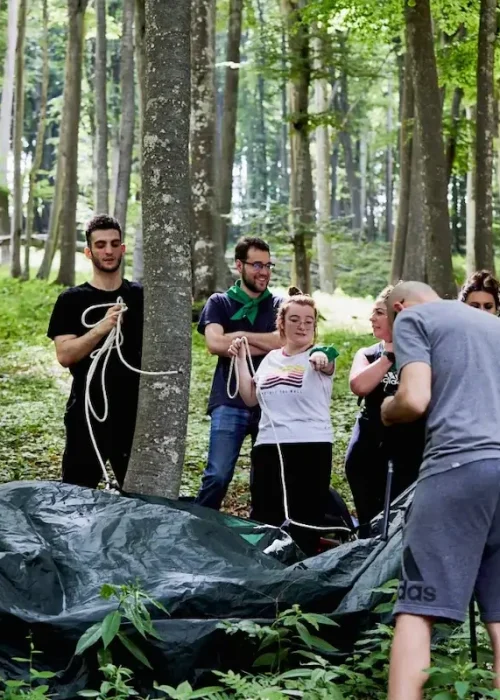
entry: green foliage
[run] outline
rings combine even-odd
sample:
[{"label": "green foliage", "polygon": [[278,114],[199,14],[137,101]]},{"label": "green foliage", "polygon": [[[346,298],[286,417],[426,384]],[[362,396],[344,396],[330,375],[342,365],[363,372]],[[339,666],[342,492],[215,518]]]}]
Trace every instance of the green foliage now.
[{"label": "green foliage", "polygon": [[[385,700],[387,693],[389,653],[393,636],[393,627],[380,623],[366,633],[356,645],[356,651],[342,663],[336,664],[329,661],[320,654],[297,649],[286,657],[288,670],[256,674],[230,672],[215,672],[223,689],[218,690],[213,687],[197,690],[196,698],[232,698],[239,700],[251,698],[274,699],[301,697],[311,700],[329,699],[346,700]],[[484,627],[478,627],[478,656],[481,667],[475,667],[470,661],[470,640],[467,622],[459,626],[440,625],[436,628],[437,640],[433,646],[433,658],[437,664],[428,670],[429,678],[425,688],[424,700],[457,700],[479,698],[500,698],[500,691],[491,689],[494,675],[489,669],[492,660]],[[283,619],[290,614],[286,610],[271,627],[261,627],[252,623],[238,623],[234,629],[258,640],[270,638],[284,624]],[[192,690],[188,684],[183,684],[176,689],[168,688],[167,695],[172,698],[195,697],[181,694]],[[390,581],[377,592],[395,595],[395,581]],[[293,624],[296,628],[300,610],[295,607]],[[294,659],[300,663],[298,667],[293,664]]]},{"label": "green foliage", "polygon": [[220,692],[223,689],[218,686],[212,686],[203,688],[199,690],[194,690],[186,680],[176,688],[166,685],[155,685],[155,689],[166,695],[166,696],[175,700],[193,700],[197,698],[221,698]]},{"label": "green foliage", "polygon": [[131,623],[140,635],[145,639],[149,636],[160,638],[154,626],[146,604],[153,605],[166,614],[169,614],[162,605],[144,592],[138,584],[126,584],[119,586],[105,584],[101,589],[100,596],[106,600],[115,597],[118,601],[117,609],[107,614],[103,620],[87,629],[78,642],[75,652],[78,656],[101,640],[103,647],[106,651],[115,638],[138,660],[150,669],[152,667],[144,654],[121,629],[125,620]]},{"label": "green foliage", "polygon": [[391,256],[391,248],[389,243],[383,242],[364,242],[354,243],[347,241],[333,242],[334,257],[338,271],[337,280],[338,286],[347,296],[377,296],[386,285],[389,277]]},{"label": "green foliage", "polygon": [[22,479],[57,479],[60,471],[60,459],[64,445],[62,416],[64,411],[65,394],[68,390],[64,372],[57,366],[51,341],[46,336],[48,320],[60,288],[35,280],[23,283],[0,274],[0,384],[0,429],[2,433],[0,444],[0,482]]},{"label": "green foliage", "polygon": [[137,692],[132,685],[133,673],[129,669],[109,663],[100,665],[99,669],[103,675],[104,679],[98,691],[92,690],[83,690],[78,693],[81,697],[92,698],[99,700],[126,700],[127,698],[139,696]]},{"label": "green foliage", "polygon": [[311,627],[315,632],[319,631],[320,625],[338,626],[333,620],[324,615],[312,613],[302,613],[298,605],[294,605],[292,608],[280,613],[271,625],[261,625],[248,620],[243,620],[239,622],[224,621],[217,626],[230,634],[244,633],[248,637],[257,639],[259,643],[258,648],[259,655],[254,662],[254,667],[268,667],[271,672],[279,672],[288,661],[290,657],[290,653],[300,646],[312,651],[329,653],[336,651],[332,645],[311,632]]},{"label": "green foliage", "polygon": [[[308,700],[385,700],[387,692],[389,654],[393,636],[393,627],[379,622],[364,633],[350,656],[339,662],[337,650],[319,635],[321,628],[335,626],[336,622],[326,615],[302,612],[298,605],[279,613],[271,625],[260,625],[250,620],[224,621],[218,625],[228,634],[247,637],[255,642],[254,669],[267,668],[254,673],[213,671],[219,684],[195,689],[186,680],[176,687],[154,683],[154,693],[176,700],[206,699],[211,700],[269,700],[298,697]],[[493,658],[485,628],[477,621],[477,667],[470,660],[470,640],[467,620],[463,625],[436,625],[434,630],[432,656],[434,665],[426,670],[428,677],[424,693],[425,700],[471,700],[475,698],[490,698],[500,700],[500,690],[491,690],[495,674],[491,670]],[[101,700],[125,700],[139,696],[133,685],[133,672],[129,669],[112,663],[108,645],[120,633],[115,610],[101,623],[99,636],[87,635],[103,641],[104,646],[98,654],[103,680],[98,690],[88,689],[79,692],[79,696]],[[57,675],[50,671],[39,671],[33,664],[34,655],[39,654],[29,636],[29,654],[27,658],[16,658],[12,660],[28,664],[27,680],[1,679],[0,700],[45,700],[51,697],[47,681]],[[117,598],[121,612],[141,634],[156,634],[144,603],[151,604],[165,612],[163,607],[134,584],[115,586],[105,584],[100,592],[104,599]],[[398,581],[392,580],[373,592],[392,599],[379,605],[376,612],[383,615],[394,605]]]},{"label": "green foliage", "polygon": [[31,635],[28,636],[29,648],[29,652],[28,657],[24,658],[18,657],[13,657],[13,661],[19,662],[27,664],[27,674],[28,680],[0,679],[0,685],[4,685],[0,690],[0,700],[45,700],[51,697],[49,693],[49,685],[45,682],[56,676],[55,672],[47,671],[42,671],[35,668],[34,663],[34,656],[42,653],[35,649]]}]

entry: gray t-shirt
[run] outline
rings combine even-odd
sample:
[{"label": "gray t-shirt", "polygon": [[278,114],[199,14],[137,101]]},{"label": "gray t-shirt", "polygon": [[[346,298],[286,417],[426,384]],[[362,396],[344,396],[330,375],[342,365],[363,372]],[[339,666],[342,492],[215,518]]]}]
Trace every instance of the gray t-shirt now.
[{"label": "gray t-shirt", "polygon": [[483,459],[500,458],[500,319],[491,314],[468,306],[462,302],[440,300],[410,307],[399,314],[394,324],[394,346],[398,371],[411,362],[423,362],[429,364],[432,370],[432,393],[427,415],[426,444],[419,479]]}]

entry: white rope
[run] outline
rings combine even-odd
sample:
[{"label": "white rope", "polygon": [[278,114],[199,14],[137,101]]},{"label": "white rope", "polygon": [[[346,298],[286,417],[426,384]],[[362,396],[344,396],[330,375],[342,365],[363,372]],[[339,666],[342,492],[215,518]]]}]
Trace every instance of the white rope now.
[{"label": "white rope", "polygon": [[[325,527],[312,525],[299,522],[294,520],[290,517],[286,484],[285,468],[283,456],[280,444],[278,439],[274,421],[262,393],[256,386],[256,390],[262,410],[267,414],[273,431],[279,458],[284,513],[285,515],[285,520],[282,527],[292,524],[298,527],[310,530],[326,532],[330,532],[339,531],[352,533],[351,529],[347,527]],[[227,383],[227,394],[230,399],[234,399],[239,392],[239,386],[240,384],[238,363],[235,356],[232,356],[229,371]],[[247,338],[243,336],[241,341],[245,351],[245,356],[249,366],[252,379],[255,375],[255,371]],[[233,374],[235,379],[235,392],[231,394],[230,386]]]},{"label": "white rope", "polygon": [[[127,362],[122,353],[121,347],[123,343],[122,318],[128,308],[120,295],[114,303],[97,304],[89,307],[82,313],[81,322],[84,327],[91,329],[102,323],[109,316],[105,316],[95,323],[90,323],[86,321],[87,314],[97,309],[102,309],[120,305],[120,310],[110,316],[118,316],[116,326],[109,332],[103,345],[89,354],[92,361],[87,374],[86,380],[84,405],[87,425],[92,443],[100,465],[107,490],[110,488],[111,482],[102,457],[99,450],[92,426],[91,415],[98,423],[103,423],[107,420],[109,413],[109,406],[105,382],[106,378],[106,370],[112,351],[116,350],[120,360],[129,370],[139,374],[153,376],[177,374],[178,370],[162,371],[147,371],[134,367]],[[100,417],[92,403],[90,395],[90,386],[102,357],[101,380],[101,387],[104,404],[103,413]]]}]

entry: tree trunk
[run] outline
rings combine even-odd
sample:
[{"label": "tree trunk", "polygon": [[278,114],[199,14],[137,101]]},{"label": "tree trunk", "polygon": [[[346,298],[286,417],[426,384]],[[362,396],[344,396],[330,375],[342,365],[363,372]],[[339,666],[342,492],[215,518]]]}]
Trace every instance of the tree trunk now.
[{"label": "tree trunk", "polygon": [[27,7],[27,0],[19,0],[19,7],[15,65],[15,99],[13,145],[14,167],[14,184],[13,213],[11,235],[12,256],[11,261],[11,275],[15,278],[20,277],[22,272],[21,263],[21,240],[23,221],[23,199],[21,167],[22,163],[24,123],[24,105],[25,47]]},{"label": "tree trunk", "polygon": [[[280,196],[280,202],[283,204],[289,201],[290,186],[288,149],[289,147],[289,132],[287,123],[288,115],[287,92],[287,82],[284,76],[281,86],[281,117],[282,121],[281,128],[281,137],[280,141],[281,147],[280,151],[281,169]],[[286,76],[286,34],[283,28],[281,39],[281,65],[282,75]]]},{"label": "tree trunk", "polygon": [[453,174],[451,178],[452,202],[452,217],[451,221],[453,241],[453,252],[462,255],[460,220],[460,196],[459,179],[458,175]]},{"label": "tree trunk", "polygon": [[129,198],[135,121],[134,51],[134,0],[123,0],[122,29],[120,64],[120,90],[121,116],[119,138],[119,151],[116,190],[114,200],[114,216],[121,224],[124,240],[126,233],[128,202]]},{"label": "tree trunk", "polygon": [[88,89],[88,97],[86,101],[86,113],[89,123],[89,134],[91,143],[92,159],[93,187],[93,192],[92,209],[96,211],[98,195],[97,194],[97,153],[96,116],[96,82],[95,78],[96,52],[96,39],[92,37],[86,43],[83,62],[83,69],[87,83]]},{"label": "tree trunk", "polygon": [[[143,368],[147,370],[177,370],[177,374],[161,377],[141,376],[137,422],[131,458],[125,482],[126,491],[177,498],[179,492],[184,459],[188,412],[191,352],[191,300],[190,227],[191,213],[189,167],[190,66],[190,3],[176,0],[146,0],[146,86],[143,152],[143,195],[145,316],[144,321]],[[168,57],[168,70],[165,70],[165,57]]]},{"label": "tree trunk", "polygon": [[[96,38],[95,83],[96,142],[96,197],[95,208],[97,212],[108,214],[109,208],[108,146],[107,101],[107,49],[106,26],[106,0],[95,0],[96,21],[97,25]],[[124,15],[126,3],[124,1]]]},{"label": "tree trunk", "polygon": [[265,105],[266,99],[266,86],[264,76],[266,65],[266,49],[264,36],[266,31],[265,20],[261,0],[256,0],[259,24],[259,35],[260,39],[259,54],[257,70],[257,93],[258,115],[258,126],[255,143],[256,143],[257,167],[259,187],[259,192],[258,203],[259,207],[267,208],[269,204],[268,177],[268,159],[267,154],[268,150],[266,120],[265,115],[266,109]]},{"label": "tree trunk", "polygon": [[190,132],[191,184],[193,208],[193,295],[196,300],[206,299],[216,290],[217,255],[222,255],[216,244],[215,191],[214,187],[215,171],[214,163],[215,145],[215,0],[192,0],[191,61],[191,111]]},{"label": "tree trunk", "polygon": [[358,149],[359,157],[358,161],[359,165],[359,186],[361,230],[365,230],[365,223],[367,216],[367,211],[368,189],[367,183],[368,149],[368,141],[366,132],[363,131],[358,142]]},{"label": "tree trunk", "polygon": [[[66,133],[68,126],[68,119],[62,110],[59,137],[59,143],[55,179],[54,193],[50,211],[47,238],[45,243],[44,252],[41,264],[37,274],[37,279],[42,279],[47,280],[50,274],[55,253],[57,249],[59,241],[59,225],[62,206],[62,200],[64,188],[65,170],[65,160],[62,155],[63,151],[63,144],[66,140]],[[66,67],[70,57],[66,57]],[[67,66],[65,70],[65,75],[67,75]]]},{"label": "tree trunk", "polygon": [[[328,125],[324,123],[318,125],[315,131],[316,161],[316,187],[318,203],[318,214],[317,251],[319,267],[319,282],[321,291],[332,294],[334,290],[333,259],[331,241],[328,230],[330,222],[330,194],[329,189],[330,179],[329,175],[330,157],[330,142]],[[319,77],[314,82],[315,111],[318,115],[322,115],[324,119],[328,110],[328,80],[321,74],[325,72],[323,64],[324,48],[324,41],[318,36],[314,39],[315,69]]]},{"label": "tree trunk", "polygon": [[478,48],[477,77],[476,155],[476,182],[475,186],[476,204],[475,239],[474,246],[476,270],[487,269],[494,272],[492,196],[494,118],[494,69],[497,22],[497,0],[481,0]]},{"label": "tree trunk", "polygon": [[282,0],[283,12],[288,24],[288,40],[291,66],[289,88],[290,122],[291,175],[290,184],[290,212],[291,232],[293,237],[294,263],[293,280],[303,292],[310,293],[310,283],[308,242],[314,219],[314,209],[311,162],[309,140],[308,94],[310,82],[310,70],[309,39],[307,25],[303,21],[301,12],[307,4],[307,0]]},{"label": "tree trunk", "polygon": [[388,140],[386,149],[385,186],[386,199],[385,228],[386,240],[390,242],[393,238],[393,146],[392,138],[393,126],[393,109],[392,104],[393,92],[392,75],[390,74],[388,80],[388,92],[387,115],[386,124]]},{"label": "tree trunk", "polygon": [[217,194],[218,200],[218,219],[219,240],[224,254],[227,246],[232,199],[232,173],[234,161],[236,134],[240,53],[243,5],[243,0],[230,0],[226,62],[222,130],[222,145],[218,168]]},{"label": "tree trunk", "polygon": [[430,0],[419,0],[413,5],[405,4],[405,13],[408,49],[412,60],[416,112],[422,161],[422,172],[425,209],[424,218],[426,229],[427,253],[427,275],[429,284],[442,296],[454,298],[456,294],[456,286],[454,281],[451,254],[451,234],[447,198],[446,167],[442,131],[442,109],[434,50]]},{"label": "tree trunk", "polygon": [[38,172],[41,166],[43,157],[45,140],[47,104],[49,81],[49,40],[48,17],[48,0],[42,0],[43,32],[42,57],[42,75],[40,91],[39,116],[35,152],[29,177],[29,191],[27,207],[26,228],[26,237],[23,278],[27,280],[30,276],[30,248],[33,226],[35,203],[35,195]]},{"label": "tree trunk", "polygon": [[446,144],[446,159],[447,181],[450,182],[456,153],[458,134],[459,129],[460,111],[461,103],[463,95],[463,90],[460,88],[455,88],[453,95],[450,115],[451,117],[451,131]]},{"label": "tree trunk", "polygon": [[410,194],[405,252],[402,273],[402,278],[406,280],[414,280],[427,282],[427,261],[426,216],[427,212],[424,203],[422,156],[420,142],[420,130],[415,122],[411,154]]},{"label": "tree trunk", "polygon": [[[7,164],[10,148],[14,87],[18,13],[18,0],[8,0],[8,11],[7,41],[2,88],[2,99],[0,111],[0,234],[10,236],[9,195],[7,176]],[[1,263],[10,262],[10,246],[1,246]]]},{"label": "tree trunk", "polygon": [[[475,191],[477,183],[476,174],[476,167],[477,159],[475,156],[475,148],[472,144],[469,150],[468,166],[466,177],[466,273],[468,277],[480,268],[476,267],[475,243],[476,223],[476,198]],[[470,130],[475,120],[475,108],[467,106],[466,109],[466,114]]]},{"label": "tree trunk", "polygon": [[390,280],[394,284],[403,277],[403,272],[408,231],[408,222],[410,207],[412,160],[412,150],[414,126],[413,122],[414,116],[414,94],[410,55],[408,50],[405,55],[403,73],[403,87],[401,101],[401,120],[399,144],[400,157],[399,200],[397,220],[392,250],[392,256]]},{"label": "tree trunk", "polygon": [[81,96],[82,61],[84,34],[84,18],[87,0],[68,0],[68,27],[67,70],[65,74],[63,105],[63,110],[67,119],[67,127],[64,132],[65,138],[64,142],[60,142],[60,156],[63,160],[64,184],[64,196],[62,204],[59,223],[61,232],[61,254],[59,271],[56,282],[62,285],[71,286],[75,285],[76,223],[76,213],[78,190],[77,168],[78,164],[78,142]]},{"label": "tree trunk", "polygon": [[337,173],[339,157],[339,147],[338,140],[335,140],[333,147],[330,164],[331,174],[331,217],[334,221],[339,218],[339,201],[337,195],[337,191],[338,173]]},{"label": "tree trunk", "polygon": [[463,175],[458,177],[458,186],[459,194],[458,192],[459,204],[459,214],[458,214],[460,230],[460,254],[465,256],[466,250],[466,222],[467,208],[466,193],[467,187],[466,176]]},{"label": "tree trunk", "polygon": [[[350,111],[348,91],[348,81],[347,74],[344,69],[341,77],[340,84],[340,90],[336,93],[336,97],[335,101],[342,116],[342,129],[339,136],[344,152],[344,160],[347,179],[351,197],[352,227],[354,231],[359,232],[362,228],[362,215],[359,178],[357,173],[354,152],[351,135],[349,128],[349,117]],[[345,39],[341,39],[341,46],[345,47],[345,43]],[[341,51],[345,55],[345,48]],[[347,55],[343,57],[347,60]]]},{"label": "tree trunk", "polygon": [[144,275],[143,241],[142,228],[142,221],[139,220],[136,228],[134,245],[133,256],[133,280],[135,281],[142,282]]},{"label": "tree trunk", "polygon": [[[145,73],[145,0],[135,0],[135,18],[134,22],[135,54],[137,69],[139,101],[139,158],[142,164],[143,119],[145,110],[144,99],[146,74]],[[136,230],[133,259],[133,280],[142,281],[144,272],[142,222],[142,213],[141,218],[138,224]]]},{"label": "tree trunk", "polygon": [[[496,160],[496,164],[497,186],[497,193],[500,198],[500,119],[498,119],[497,124],[497,133]],[[500,103],[497,103],[496,112],[498,114],[500,114]]]}]

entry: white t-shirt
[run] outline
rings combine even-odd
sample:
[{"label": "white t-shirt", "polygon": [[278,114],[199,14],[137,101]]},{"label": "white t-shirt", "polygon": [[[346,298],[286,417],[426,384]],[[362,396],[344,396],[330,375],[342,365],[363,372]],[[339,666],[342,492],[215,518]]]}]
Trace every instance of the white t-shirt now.
[{"label": "white t-shirt", "polygon": [[329,376],[313,368],[309,362],[310,350],[293,356],[286,355],[282,349],[272,350],[264,359],[257,370],[254,380],[257,388],[257,395],[262,412],[256,444],[276,444],[276,438],[267,411],[272,415],[278,441],[284,443],[333,442],[333,433],[330,415],[330,405],[333,382],[333,375]]}]

